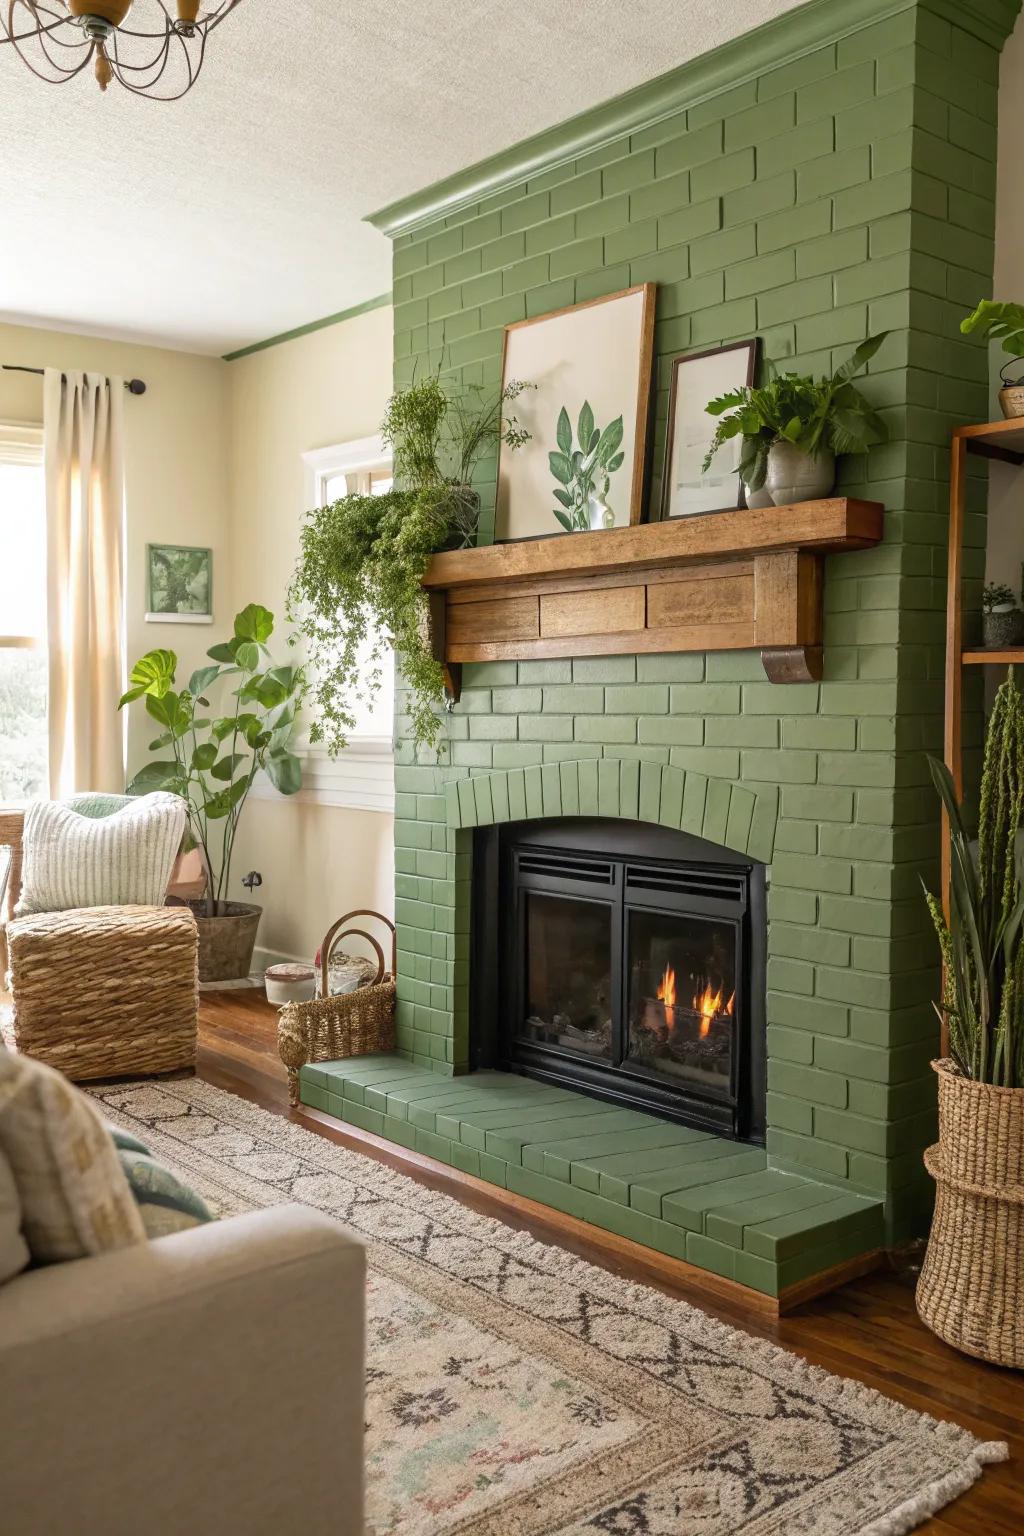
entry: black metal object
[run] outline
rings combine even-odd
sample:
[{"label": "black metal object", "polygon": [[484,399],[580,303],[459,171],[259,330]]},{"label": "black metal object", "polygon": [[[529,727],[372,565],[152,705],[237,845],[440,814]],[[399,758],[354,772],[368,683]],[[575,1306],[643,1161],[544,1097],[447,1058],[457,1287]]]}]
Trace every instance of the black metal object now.
[{"label": "black metal object", "polygon": [[[123,381],[126,390],[134,395],[139,396],[145,394],[147,387],[143,380],[136,378]],[[23,365],[2,365],[4,371],[19,371],[31,374],[43,376],[45,369]],[[66,379],[66,375],[62,375],[62,379]]]},{"label": "black metal object", "polygon": [[[647,824],[600,819],[575,818],[478,829],[475,834],[470,1055],[474,1067],[491,1066],[579,1089],[626,1107],[642,1109],[736,1139],[763,1142],[766,1116],[766,931],[764,866],[692,835]],[[668,919],[710,921],[734,932],[736,996],[732,1019],[731,1072],[722,1086],[696,1085],[629,1057],[629,933],[632,914],[662,914]],[[612,1045],[609,1060],[589,1058],[571,1049],[524,1039],[527,905],[532,892],[597,904],[607,911]]]}]

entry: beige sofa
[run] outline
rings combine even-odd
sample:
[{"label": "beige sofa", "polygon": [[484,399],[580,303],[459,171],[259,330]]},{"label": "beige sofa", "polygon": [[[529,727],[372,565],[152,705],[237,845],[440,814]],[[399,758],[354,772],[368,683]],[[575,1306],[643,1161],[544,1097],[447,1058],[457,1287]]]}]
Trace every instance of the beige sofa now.
[{"label": "beige sofa", "polygon": [[215,1222],[119,1252],[24,1272],[0,1288],[0,1528],[6,1536],[362,1536],[364,1253],[360,1244],[331,1219],[296,1205]]}]

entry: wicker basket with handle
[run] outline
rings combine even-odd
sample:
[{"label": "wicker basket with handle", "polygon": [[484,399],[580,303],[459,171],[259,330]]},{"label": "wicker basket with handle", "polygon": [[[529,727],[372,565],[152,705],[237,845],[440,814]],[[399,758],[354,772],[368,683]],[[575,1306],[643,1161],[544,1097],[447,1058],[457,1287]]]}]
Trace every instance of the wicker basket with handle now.
[{"label": "wicker basket with handle", "polygon": [[[357,909],[340,918],[329,930],[319,951],[320,996],[311,1001],[287,1003],[279,1012],[278,1051],[288,1071],[290,1104],[294,1107],[299,1103],[299,1071],[303,1065],[393,1050],[395,1045],[395,1019],[397,943],[395,925],[385,916],[369,909]],[[364,938],[370,944],[379,962],[376,980],[349,993],[330,995],[330,956],[337,943],[352,934]],[[345,926],[361,916],[380,922],[390,934],[391,963],[388,971],[383,950],[377,939],[364,928]]]},{"label": "wicker basket with handle", "polygon": [[919,1316],[939,1337],[964,1352],[1004,1366],[1024,1368],[1024,1089],[1004,1088],[968,1079],[948,1060],[933,1062],[939,1085],[939,1142],[925,1152],[926,1165],[936,1182],[935,1215],[916,1295]]}]

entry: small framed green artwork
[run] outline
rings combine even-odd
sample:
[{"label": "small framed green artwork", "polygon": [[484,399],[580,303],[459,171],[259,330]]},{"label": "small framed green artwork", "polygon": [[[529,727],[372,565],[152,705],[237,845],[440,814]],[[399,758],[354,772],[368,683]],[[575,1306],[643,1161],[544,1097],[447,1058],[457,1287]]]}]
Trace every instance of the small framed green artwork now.
[{"label": "small framed green artwork", "polygon": [[212,595],[212,549],[206,548],[149,543],[146,550],[147,568],[147,622],[209,624],[213,622]]}]

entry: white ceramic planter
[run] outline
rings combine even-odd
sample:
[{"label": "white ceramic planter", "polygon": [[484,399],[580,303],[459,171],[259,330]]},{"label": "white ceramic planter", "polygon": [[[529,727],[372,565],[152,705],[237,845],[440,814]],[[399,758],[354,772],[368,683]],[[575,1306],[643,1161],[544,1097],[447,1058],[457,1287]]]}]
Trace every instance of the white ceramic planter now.
[{"label": "white ceramic planter", "polygon": [[830,450],[812,457],[791,443],[780,441],[773,444],[768,453],[766,486],[775,505],[784,505],[818,499],[830,495],[835,483],[835,456]]},{"label": "white ceramic planter", "polygon": [[744,483],[744,493],[745,505],[751,509],[756,509],[770,507],[776,504],[766,482],[761,488],[755,491]]}]

